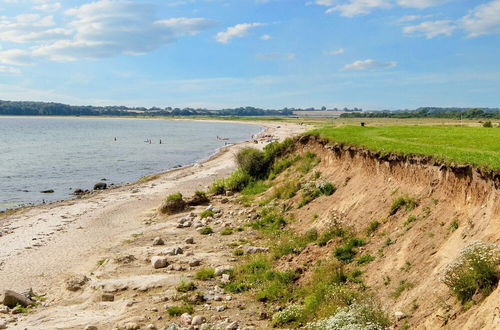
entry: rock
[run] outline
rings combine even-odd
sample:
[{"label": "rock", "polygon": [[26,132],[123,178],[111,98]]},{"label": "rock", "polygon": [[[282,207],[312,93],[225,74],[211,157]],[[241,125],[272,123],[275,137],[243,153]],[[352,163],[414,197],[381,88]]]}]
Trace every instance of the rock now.
[{"label": "rock", "polygon": [[224,298],[228,301],[230,301],[234,298],[232,296],[228,295]]},{"label": "rock", "polygon": [[34,303],[33,302],[33,301],[25,296],[11,290],[5,290],[4,294],[3,305],[7,306],[8,307],[13,308],[17,305],[22,305],[20,306],[26,307]]},{"label": "rock", "polygon": [[140,327],[137,323],[133,322],[127,322],[129,323],[124,324],[123,328],[126,330],[139,330],[140,328]]},{"label": "rock", "polygon": [[178,330],[180,329],[178,325],[174,323],[171,323],[167,328],[166,326],[166,330]]},{"label": "rock", "polygon": [[40,191],[40,193],[49,194],[56,192],[52,189],[48,189],[50,190],[46,190]]},{"label": "rock", "polygon": [[0,314],[8,314],[9,312],[9,308],[6,306],[0,306]]},{"label": "rock", "polygon": [[186,238],[185,243],[188,244],[194,244],[194,238],[192,237],[188,237],[190,238]]},{"label": "rock", "polygon": [[7,325],[6,321],[2,320],[0,320],[0,329],[7,329]]},{"label": "rock", "polygon": [[201,260],[197,259],[193,259],[188,262],[188,263],[190,267],[195,267],[200,265],[201,264]]},{"label": "rock", "polygon": [[205,205],[209,203],[209,200],[205,193],[203,193],[197,192],[191,199],[187,201],[188,206],[192,206]]},{"label": "rock", "polygon": [[239,323],[235,321],[235,322],[230,323],[226,328],[226,330],[237,330],[239,327]]},{"label": "rock", "polygon": [[153,324],[149,324],[146,328],[146,329],[153,330],[157,330],[157,327]]},{"label": "rock", "polygon": [[216,306],[215,309],[217,312],[221,312],[225,310],[226,310],[226,306],[222,305],[223,306]]},{"label": "rock", "polygon": [[403,312],[397,311],[394,313],[394,317],[395,317],[397,321],[399,321],[405,318],[406,318],[406,316]]},{"label": "rock", "polygon": [[114,296],[113,294],[105,293],[106,294],[102,294],[101,299],[102,301],[109,302],[113,302],[114,300]]},{"label": "rock", "polygon": [[190,325],[192,321],[192,318],[190,314],[186,313],[185,313],[180,316],[180,319],[183,324]]},{"label": "rock", "polygon": [[222,274],[222,283],[226,284],[230,282],[230,275],[228,274]]},{"label": "rock", "polygon": [[107,184],[104,182],[99,182],[95,184],[93,188],[95,190],[103,190],[107,189]]},{"label": "rock", "polygon": [[234,268],[231,266],[218,266],[220,267],[216,267],[214,273],[215,276],[220,276],[225,273],[227,273],[233,271]]},{"label": "rock", "polygon": [[82,275],[78,275],[70,278],[66,281],[66,286],[67,290],[72,291],[77,291],[81,289],[85,284],[85,283],[89,281],[89,280],[86,276]]},{"label": "rock", "polygon": [[157,237],[155,238],[154,238],[153,242],[153,246],[165,245],[164,244],[164,242],[162,238],[158,237]]},{"label": "rock", "polygon": [[98,330],[97,326],[89,325],[88,325],[83,329],[86,330]]},{"label": "rock", "polygon": [[182,248],[178,247],[177,247],[170,249],[165,252],[168,255],[174,256],[175,255],[183,254],[183,252]]},{"label": "rock", "polygon": [[203,316],[198,316],[200,315],[196,316],[195,316],[192,318],[191,325],[200,325],[206,322],[206,318]]},{"label": "rock", "polygon": [[86,191],[85,191],[81,189],[76,189],[75,191],[74,189],[73,195],[79,196],[82,195],[86,194]]},{"label": "rock", "polygon": [[260,247],[248,247],[245,251],[246,254],[253,254],[265,252],[268,252],[269,250],[268,248]]},{"label": "rock", "polygon": [[165,268],[168,264],[167,258],[160,256],[155,256],[151,258],[151,263],[153,267],[153,268],[157,269],[161,268]]}]

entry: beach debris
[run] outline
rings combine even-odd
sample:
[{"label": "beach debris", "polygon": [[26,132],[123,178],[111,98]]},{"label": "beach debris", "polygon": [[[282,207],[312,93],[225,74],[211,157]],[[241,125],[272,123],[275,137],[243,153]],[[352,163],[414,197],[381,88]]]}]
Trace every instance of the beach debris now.
[{"label": "beach debris", "polygon": [[33,301],[29,298],[24,295],[11,290],[5,290],[4,293],[3,305],[7,306],[8,307],[13,308],[19,305],[23,307],[27,307],[33,304]]},{"label": "beach debris", "polygon": [[66,286],[67,290],[72,291],[77,291],[81,289],[85,284],[85,283],[89,281],[89,278],[84,275],[76,275],[66,280]]},{"label": "beach debris", "polygon": [[168,264],[167,258],[160,256],[155,256],[151,258],[151,262],[152,266],[156,269],[163,268],[165,268]]},{"label": "beach debris", "polygon": [[157,237],[155,238],[154,238],[153,242],[153,246],[165,245],[163,244],[165,244],[162,238],[161,237]]},{"label": "beach debris", "polygon": [[95,184],[93,188],[95,190],[103,190],[107,189],[107,184],[104,182],[99,182]]}]

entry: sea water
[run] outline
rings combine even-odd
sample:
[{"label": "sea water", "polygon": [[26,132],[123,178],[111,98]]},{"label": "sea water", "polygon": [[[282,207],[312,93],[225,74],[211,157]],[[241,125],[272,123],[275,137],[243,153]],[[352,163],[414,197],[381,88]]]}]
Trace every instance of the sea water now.
[{"label": "sea water", "polygon": [[[250,139],[252,135],[256,134],[263,128],[253,125],[218,122],[99,118],[10,117],[0,117],[0,210],[26,205],[71,198],[75,189],[92,189],[94,184],[105,179],[107,184],[121,184],[135,181],[144,176],[165,171],[180,165],[184,166],[207,158],[228,143],[235,143]],[[49,194],[40,191],[55,190]]]}]

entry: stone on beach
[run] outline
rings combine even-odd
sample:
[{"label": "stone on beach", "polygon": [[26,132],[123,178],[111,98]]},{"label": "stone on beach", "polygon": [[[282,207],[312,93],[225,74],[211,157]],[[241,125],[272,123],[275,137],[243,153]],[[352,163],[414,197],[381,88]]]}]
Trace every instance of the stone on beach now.
[{"label": "stone on beach", "polygon": [[33,302],[33,301],[27,297],[21,294],[11,290],[5,290],[4,294],[3,305],[12,308],[16,307],[16,305],[21,305],[22,307],[26,307],[34,303]]},{"label": "stone on beach", "polygon": [[157,237],[155,238],[154,238],[153,242],[153,246],[165,245],[163,244],[165,244],[162,238],[161,237]]},{"label": "stone on beach", "polygon": [[163,268],[165,268],[168,264],[167,258],[160,256],[155,256],[151,258],[151,262],[152,266],[156,269]]},{"label": "stone on beach", "polygon": [[77,275],[70,278],[66,281],[66,288],[70,291],[77,291],[81,289],[85,284],[85,283],[89,281],[89,280],[86,276],[82,275]]}]

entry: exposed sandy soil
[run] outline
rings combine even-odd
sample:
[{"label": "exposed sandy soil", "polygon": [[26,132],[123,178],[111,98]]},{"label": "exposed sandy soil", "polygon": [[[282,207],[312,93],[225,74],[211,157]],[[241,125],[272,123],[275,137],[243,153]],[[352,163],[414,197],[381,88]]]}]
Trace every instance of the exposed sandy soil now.
[{"label": "exposed sandy soil", "polygon": [[[226,176],[235,169],[234,155],[239,149],[248,146],[263,147],[267,142],[263,139],[259,144],[247,142],[228,147],[209,160],[197,166],[192,166],[162,174],[147,182],[126,185],[78,199],[37,206],[23,210],[0,220],[0,230],[3,234],[0,239],[0,291],[7,289],[21,291],[31,288],[37,293],[47,293],[47,307],[40,308],[33,314],[20,316],[15,324],[9,323],[9,329],[81,329],[94,321],[106,330],[126,316],[136,315],[125,308],[125,299],[110,303],[102,303],[102,308],[95,308],[94,288],[75,295],[66,291],[64,281],[72,274],[82,274],[87,275],[96,270],[97,261],[132,254],[138,259],[131,264],[124,265],[107,262],[92,276],[96,281],[108,278],[121,278],[128,283],[127,287],[156,287],[156,283],[165,290],[165,285],[179,282],[179,275],[165,276],[163,271],[152,272],[152,267],[143,260],[151,256],[151,239],[161,235],[167,243],[159,251],[182,244],[187,236],[195,236],[197,243],[190,250],[205,263],[217,263],[222,256],[215,247],[218,241],[199,237],[194,230],[179,231],[175,229],[173,218],[158,219],[156,209],[167,195],[179,191],[188,197],[196,190],[204,190],[214,179]],[[282,139],[304,131],[306,127],[293,124],[271,123],[258,123],[266,128],[264,134]],[[161,313],[166,315],[161,304]],[[140,270],[134,270],[136,263]],[[186,259],[181,255],[181,261]]]}]

